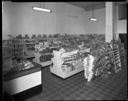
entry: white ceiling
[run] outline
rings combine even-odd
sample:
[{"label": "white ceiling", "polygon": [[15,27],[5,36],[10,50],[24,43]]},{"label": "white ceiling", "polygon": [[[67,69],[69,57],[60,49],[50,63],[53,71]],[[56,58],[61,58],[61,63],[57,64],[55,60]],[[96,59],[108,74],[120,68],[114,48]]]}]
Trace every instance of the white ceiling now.
[{"label": "white ceiling", "polygon": [[[84,8],[87,12],[88,11],[92,9],[93,8],[94,9],[98,9],[105,8],[105,2],[66,2],[66,3],[80,7]],[[128,1],[128,0],[125,1],[127,2],[117,2],[118,4],[127,3]]]}]

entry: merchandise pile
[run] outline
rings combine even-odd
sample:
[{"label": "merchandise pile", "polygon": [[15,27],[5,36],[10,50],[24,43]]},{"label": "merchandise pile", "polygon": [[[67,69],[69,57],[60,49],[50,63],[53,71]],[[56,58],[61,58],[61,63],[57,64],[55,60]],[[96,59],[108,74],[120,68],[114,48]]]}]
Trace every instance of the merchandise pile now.
[{"label": "merchandise pile", "polygon": [[[122,56],[123,52],[122,54],[120,50],[123,50],[124,53],[124,48],[121,46],[123,46],[120,41],[115,41],[113,40],[109,43],[105,42],[101,42],[97,40],[93,40],[91,44],[90,50],[90,54],[95,57],[94,65],[94,69],[93,71],[96,77],[97,76],[106,77],[106,75],[108,75],[112,73],[116,73],[121,70],[121,66],[120,53]],[[113,47],[116,46],[116,48]]]}]

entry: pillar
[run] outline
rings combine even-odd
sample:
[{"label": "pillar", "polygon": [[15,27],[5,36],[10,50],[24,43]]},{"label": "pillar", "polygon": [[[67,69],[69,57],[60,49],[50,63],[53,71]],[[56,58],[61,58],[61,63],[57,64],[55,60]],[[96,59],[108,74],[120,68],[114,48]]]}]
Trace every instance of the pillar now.
[{"label": "pillar", "polygon": [[118,30],[118,6],[116,2],[115,2],[113,6],[114,10],[113,8],[114,13],[113,11],[113,17],[114,19],[113,18],[114,22],[114,39],[117,40],[118,40],[119,35]]},{"label": "pillar", "polygon": [[116,3],[112,2],[106,2],[105,7],[106,5],[106,19],[105,34],[105,40],[106,42],[110,42],[112,39],[116,39],[117,37],[116,38],[117,34],[117,23],[118,19],[117,12],[117,8]]}]

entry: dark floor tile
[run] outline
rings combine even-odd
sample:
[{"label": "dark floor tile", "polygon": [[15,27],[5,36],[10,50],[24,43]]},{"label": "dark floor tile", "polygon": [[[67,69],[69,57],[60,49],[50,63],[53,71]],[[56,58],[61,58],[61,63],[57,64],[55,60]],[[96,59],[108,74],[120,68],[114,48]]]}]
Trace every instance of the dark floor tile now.
[{"label": "dark floor tile", "polygon": [[[121,99],[125,99],[126,97],[126,92],[127,84],[126,80],[127,80],[126,70],[123,70],[117,73],[113,74],[106,79],[102,78],[96,78],[89,83],[87,83],[87,79],[86,81],[84,77],[84,72],[81,72],[66,79],[61,79],[56,76],[51,74],[49,68],[49,67],[43,69],[43,92],[38,95],[36,95],[26,100],[27,101],[38,101],[55,100],[104,100]],[[124,66],[123,68],[125,68]]]}]

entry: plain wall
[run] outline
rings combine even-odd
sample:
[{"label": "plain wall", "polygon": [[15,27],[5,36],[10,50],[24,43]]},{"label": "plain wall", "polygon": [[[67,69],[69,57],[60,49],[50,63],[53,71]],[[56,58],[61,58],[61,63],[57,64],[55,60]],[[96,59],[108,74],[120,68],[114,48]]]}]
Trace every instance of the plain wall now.
[{"label": "plain wall", "polygon": [[[7,39],[9,34],[15,36],[22,33],[23,37],[26,33],[27,34],[31,37],[32,34],[42,34],[40,35],[47,34],[54,34],[58,33],[63,34],[65,33],[70,34],[105,34],[105,8],[100,9],[96,9],[94,12],[95,16],[97,19],[97,20],[98,21],[94,22],[89,21],[89,19],[92,15],[92,11],[86,11],[82,8],[75,6],[62,2],[49,2],[45,3],[45,8],[47,8],[52,9],[52,13],[46,13],[32,10],[32,6],[39,6],[39,3],[37,2],[27,2],[17,3],[6,1],[2,4],[4,5],[2,11],[3,11],[2,16],[2,37],[3,39]],[[122,20],[118,21],[118,33],[126,33],[127,29],[126,31],[127,25],[126,20]]]},{"label": "plain wall", "polygon": [[[85,19],[86,32],[90,34],[94,34],[92,33],[99,34],[105,34],[105,17],[106,19],[105,15],[106,17],[105,12],[105,8],[100,9],[94,10],[95,18],[97,18],[97,21],[95,22],[89,21],[89,19],[92,15],[92,11],[90,11],[86,12],[84,16],[86,16]],[[118,20],[117,23],[117,32],[120,33],[127,33],[127,20]]]},{"label": "plain wall", "polygon": [[85,22],[87,31],[88,34],[105,34],[105,8],[101,9],[98,9],[94,10],[94,15],[97,20],[98,21],[91,21],[88,19],[92,17],[92,11],[88,11],[84,14],[87,14],[84,16],[88,16],[86,18],[86,24]]},{"label": "plain wall", "polygon": [[39,6],[39,4],[37,3],[29,2],[23,3],[18,3],[6,2],[5,4],[4,2],[3,17],[2,16],[3,24],[3,30],[2,32],[3,38],[7,38],[7,35],[11,34],[11,35],[15,36],[19,34],[22,34],[24,36],[26,34],[28,34],[30,36],[33,34],[47,34],[56,33],[56,12],[55,7],[56,9],[56,5],[55,3],[51,3],[44,5],[49,8],[50,8],[55,12],[49,13],[51,14],[42,12],[32,10],[32,6]]},{"label": "plain wall", "polygon": [[85,10],[79,7],[73,6],[63,2],[58,2],[60,3],[54,2],[49,2],[45,3],[45,8],[47,8],[52,9],[52,13],[46,13],[32,10],[32,6],[39,6],[39,3],[37,2],[27,2],[17,3],[7,2],[7,1],[3,3],[4,7],[3,5],[2,23],[2,33],[3,39],[7,39],[9,34],[14,35],[12,36],[17,36],[18,34],[22,34],[23,36],[26,34],[27,34],[31,37],[32,34],[42,34],[40,35],[47,34],[54,34],[58,33],[62,34],[66,33],[71,34],[87,33],[84,31],[86,31],[83,20],[84,18],[81,12],[85,12],[83,11]]},{"label": "plain wall", "polygon": [[127,35],[127,20],[118,20],[118,33],[126,33]]}]

